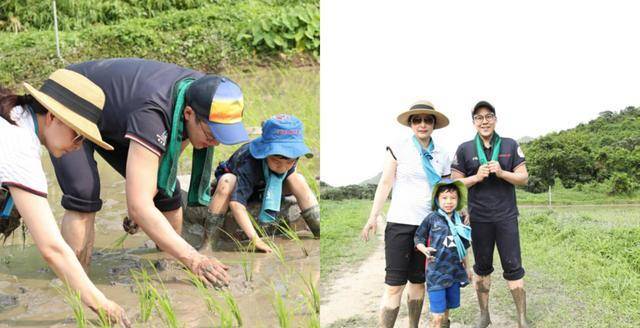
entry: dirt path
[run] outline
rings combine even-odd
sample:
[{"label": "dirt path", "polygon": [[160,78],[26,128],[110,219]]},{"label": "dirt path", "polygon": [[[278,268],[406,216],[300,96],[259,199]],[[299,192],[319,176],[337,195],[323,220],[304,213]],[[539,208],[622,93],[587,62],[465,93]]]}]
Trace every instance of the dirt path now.
[{"label": "dirt path", "polygon": [[[376,323],[376,318],[383,292],[384,273],[385,261],[383,236],[378,234],[379,243],[374,252],[357,267],[350,268],[340,273],[322,293],[321,316],[321,327],[374,327]],[[502,309],[496,309],[498,302],[492,302],[491,307],[492,327],[516,327],[516,322],[502,314]],[[473,318],[477,313],[477,302],[475,294],[472,288],[462,288],[462,307],[473,310]],[[396,325],[396,327],[408,327],[408,319],[406,304],[402,304]],[[456,316],[454,311],[451,327],[472,327],[472,324],[462,324],[456,321]],[[422,327],[428,315],[428,302],[424,304],[421,325]],[[384,231],[384,226],[379,227],[378,231]]]}]

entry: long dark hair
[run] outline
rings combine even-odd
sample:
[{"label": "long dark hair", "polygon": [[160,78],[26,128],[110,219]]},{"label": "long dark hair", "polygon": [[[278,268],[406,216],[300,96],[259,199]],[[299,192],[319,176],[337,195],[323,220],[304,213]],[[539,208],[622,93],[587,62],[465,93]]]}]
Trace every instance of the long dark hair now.
[{"label": "long dark hair", "polygon": [[17,95],[11,90],[0,85],[0,116],[11,124],[15,125],[16,124],[10,117],[11,111],[14,107],[27,105],[31,107],[37,114],[45,114],[48,112],[46,108],[40,105],[32,96],[27,94],[21,95]]}]

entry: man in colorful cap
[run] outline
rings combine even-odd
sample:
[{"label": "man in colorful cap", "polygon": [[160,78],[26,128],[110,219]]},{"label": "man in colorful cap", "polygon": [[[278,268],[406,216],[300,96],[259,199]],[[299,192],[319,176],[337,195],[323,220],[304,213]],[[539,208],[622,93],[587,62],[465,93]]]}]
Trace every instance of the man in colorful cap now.
[{"label": "man in colorful cap", "polygon": [[126,194],[129,217],[164,251],[178,259],[206,282],[217,284],[228,284],[227,267],[216,260],[202,255],[181,238],[182,216],[180,187],[176,177],[179,155],[189,142],[194,146],[193,161],[188,199],[190,204],[208,205],[210,198],[209,194],[210,172],[214,146],[221,144],[234,144],[248,141],[248,136],[242,124],[243,102],[241,89],[232,81],[222,76],[208,75],[172,64],[140,59],[108,59],[70,65],[67,69],[86,77],[102,89],[106,97],[103,110],[100,114],[89,110],[82,114],[96,124],[104,141],[113,146],[114,150],[106,151],[98,147],[90,140],[85,141],[81,149],[59,158],[52,158],[57,178],[63,192],[62,205],[65,209],[61,227],[63,236],[79,258],[86,270],[89,266],[94,238],[95,213],[101,209],[100,184],[94,152],[98,152],[113,168],[126,178]]},{"label": "man in colorful cap", "polygon": [[256,249],[267,252],[272,251],[265,243],[261,241],[253,226],[247,210],[247,203],[252,200],[260,200],[262,204],[257,220],[261,224],[277,224],[276,216],[280,208],[282,196],[291,192],[297,200],[303,218],[316,238],[320,236],[319,209],[317,200],[303,176],[295,171],[298,158],[304,155],[309,159],[313,156],[303,140],[303,125],[295,116],[280,114],[272,117],[262,124],[262,136],[242,146],[226,161],[221,163],[216,170],[217,185],[209,209],[209,213],[204,223],[205,237],[202,233],[202,222],[195,222],[189,226],[185,226],[184,237],[196,248],[204,247],[207,236],[214,250],[218,241],[226,212],[230,208],[236,221],[248,238],[254,242]]},{"label": "man in colorful cap", "polygon": [[480,311],[480,317],[475,327],[484,328],[491,324],[489,312],[489,293],[493,269],[493,260],[494,248],[497,247],[503,269],[503,276],[511,293],[516,307],[518,327],[527,327],[524,282],[525,271],[522,265],[519,237],[518,222],[519,213],[517,208],[515,186],[527,185],[528,177],[524,154],[515,140],[499,136],[495,131],[497,119],[495,108],[487,101],[479,101],[472,110],[472,120],[477,133],[473,140],[462,143],[458,148],[451,167],[452,178],[462,181],[469,189],[469,210],[472,233],[472,243],[475,263],[473,267],[475,274],[475,285]]}]

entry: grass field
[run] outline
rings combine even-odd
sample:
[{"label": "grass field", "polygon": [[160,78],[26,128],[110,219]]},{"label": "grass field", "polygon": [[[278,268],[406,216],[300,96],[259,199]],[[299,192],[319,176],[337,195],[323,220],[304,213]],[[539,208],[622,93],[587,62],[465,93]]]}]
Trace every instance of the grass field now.
[{"label": "grass field", "polygon": [[[608,187],[604,184],[576,187],[569,189],[565,188],[558,182],[551,190],[551,201],[552,205],[569,205],[592,204],[640,204],[640,193],[636,192],[629,195],[618,194],[612,195],[608,195]],[[518,204],[523,205],[547,205],[549,200],[549,195],[547,192],[536,194],[526,192],[518,189],[517,194]]]},{"label": "grass field", "polygon": [[[523,263],[527,273],[525,277],[527,293],[528,315],[533,327],[612,327],[636,327],[640,325],[640,287],[640,207],[559,207],[552,210],[541,208],[521,208],[520,230]],[[324,228],[321,244],[323,284],[330,284],[331,277],[345,267],[357,266],[374,248],[359,241],[358,236],[370,209],[371,201],[354,200],[338,202],[322,201]],[[512,317],[513,305],[511,297],[501,276],[501,268],[497,252],[494,256],[495,273],[491,297],[492,310]],[[475,298],[471,290],[465,290],[466,302],[455,314],[455,321],[472,324],[477,314]]]}]

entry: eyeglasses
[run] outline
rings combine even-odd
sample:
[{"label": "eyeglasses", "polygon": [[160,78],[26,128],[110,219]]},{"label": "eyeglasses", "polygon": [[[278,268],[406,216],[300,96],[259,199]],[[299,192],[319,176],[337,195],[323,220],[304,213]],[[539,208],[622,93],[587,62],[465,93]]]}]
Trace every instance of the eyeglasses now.
[{"label": "eyeglasses", "polygon": [[473,117],[473,121],[476,123],[480,123],[484,121],[486,118],[486,121],[490,123],[494,121],[495,121],[496,117],[494,114],[486,114],[485,116],[481,115],[474,115]]},{"label": "eyeglasses", "polygon": [[417,125],[423,123],[423,122],[426,124],[432,124],[434,123],[434,119],[433,116],[425,116],[421,117],[417,116],[412,116],[411,119],[411,124]]},{"label": "eyeglasses", "polygon": [[[203,121],[199,121],[198,124],[207,140],[207,142],[215,142],[216,140],[213,136],[210,131],[209,129],[205,129],[203,127],[201,123],[201,122],[205,122]],[[206,122],[205,123],[206,125]],[[207,126],[208,128],[208,125]]]}]

